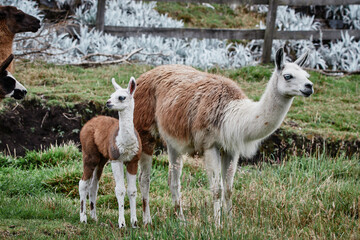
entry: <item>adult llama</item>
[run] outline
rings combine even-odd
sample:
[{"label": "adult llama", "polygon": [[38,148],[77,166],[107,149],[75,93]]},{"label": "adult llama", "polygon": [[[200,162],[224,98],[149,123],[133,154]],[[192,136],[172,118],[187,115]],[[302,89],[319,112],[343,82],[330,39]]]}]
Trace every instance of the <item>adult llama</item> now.
[{"label": "adult llama", "polygon": [[275,61],[276,66],[264,93],[258,102],[250,100],[235,82],[222,76],[201,72],[191,67],[180,65],[159,66],[141,75],[137,80],[138,86],[135,95],[134,125],[140,135],[143,151],[139,162],[140,170],[139,180],[144,205],[143,220],[145,224],[151,223],[149,204],[149,194],[150,174],[152,163],[152,156],[156,139],[160,136],[166,143],[170,163],[169,172],[169,184],[175,209],[179,218],[184,219],[181,203],[180,182],[183,154],[198,154],[204,158],[204,163],[209,177],[211,190],[213,194],[215,223],[219,226],[221,209],[224,204],[225,212],[230,212],[232,208],[231,196],[234,176],[237,168],[239,156],[249,158],[255,154],[261,142],[278,128],[284,119],[292,103],[295,96],[309,97],[313,92],[313,84],[308,80],[309,74],[301,68],[305,63],[308,57],[308,52],[292,63],[285,60],[283,47],[276,52]]}]

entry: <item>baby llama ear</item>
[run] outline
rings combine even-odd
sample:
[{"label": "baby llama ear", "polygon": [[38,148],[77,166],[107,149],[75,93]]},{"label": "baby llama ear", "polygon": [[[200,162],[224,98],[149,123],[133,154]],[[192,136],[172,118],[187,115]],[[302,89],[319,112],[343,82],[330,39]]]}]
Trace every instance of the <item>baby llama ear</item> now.
[{"label": "baby llama ear", "polygon": [[303,67],[307,61],[308,60],[310,51],[308,50],[298,58],[294,63],[296,63],[298,66]]},{"label": "baby llama ear", "polygon": [[131,77],[128,85],[128,90],[131,95],[133,95],[135,91],[136,87],[136,82],[134,77]]},{"label": "baby llama ear", "polygon": [[275,60],[276,68],[278,71],[282,71],[284,67],[284,49],[283,47],[279,49],[278,49],[276,53]]},{"label": "baby llama ear", "polygon": [[121,88],[117,83],[116,84],[115,78],[112,78],[112,83],[116,91],[117,90]]}]

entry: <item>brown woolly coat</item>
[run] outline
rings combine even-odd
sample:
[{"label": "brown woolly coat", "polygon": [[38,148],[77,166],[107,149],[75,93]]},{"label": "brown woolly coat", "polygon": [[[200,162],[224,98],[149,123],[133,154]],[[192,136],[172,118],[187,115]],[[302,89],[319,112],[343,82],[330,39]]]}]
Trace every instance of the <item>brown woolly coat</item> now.
[{"label": "brown woolly coat", "polygon": [[137,80],[137,88],[135,95],[134,125],[140,135],[143,142],[143,151],[151,156],[154,146],[154,132],[157,132],[159,127],[168,135],[180,140],[188,142],[194,142],[197,133],[208,134],[213,134],[214,129],[219,129],[223,120],[225,107],[230,101],[247,98],[243,92],[235,82],[227,78],[220,76],[199,71],[191,67],[180,65],[167,65],[157,67],[141,75]]},{"label": "brown woolly coat", "polygon": [[[13,41],[15,34],[12,33],[8,28],[6,24],[6,20],[1,20],[0,23],[0,62],[3,62],[11,53],[12,55],[12,49]],[[14,72],[14,68],[13,63],[12,61],[7,70],[13,73]]]},{"label": "brown woolly coat", "polygon": [[[36,32],[40,27],[40,20],[28,14],[27,14],[13,6],[0,6],[0,62],[4,61],[12,52],[12,48],[14,37],[16,33],[29,32]],[[13,61],[7,69],[7,70],[13,73],[14,72]]]},{"label": "brown woolly coat", "polygon": [[[103,168],[105,164],[108,160],[116,160],[120,158],[120,154],[116,145],[115,139],[118,133],[119,129],[119,120],[115,118],[104,116],[97,116],[88,121],[83,127],[80,133],[80,139],[82,146],[83,159],[84,167],[83,180],[86,180],[90,178],[94,169],[98,166],[97,174],[100,179]],[[123,163],[127,165],[127,171],[132,174],[136,174],[138,167],[138,162],[140,158],[141,154],[141,140],[136,130],[134,129],[139,145],[139,149],[137,153],[131,161]]]}]

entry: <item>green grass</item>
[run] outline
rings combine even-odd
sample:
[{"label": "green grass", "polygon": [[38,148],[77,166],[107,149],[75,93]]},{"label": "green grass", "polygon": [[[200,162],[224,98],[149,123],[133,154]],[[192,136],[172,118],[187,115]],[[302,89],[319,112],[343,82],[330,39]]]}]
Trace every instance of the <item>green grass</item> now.
[{"label": "green grass", "polygon": [[265,22],[265,14],[261,14],[254,12],[249,11],[248,7],[242,6],[239,7],[234,10],[225,4],[211,4],[215,9],[204,6],[201,4],[175,3],[168,3],[158,2],[156,9],[159,13],[164,14],[168,14],[169,17],[180,20],[184,22],[186,27],[218,28],[233,28],[252,29],[256,28],[256,25],[261,21]]},{"label": "green grass", "polygon": [[[29,169],[26,162],[24,167],[18,166],[0,167],[0,237],[20,239],[93,239],[122,238],[131,239],[135,238],[218,239],[285,239],[289,238],[302,239],[316,238],[321,239],[358,239],[360,235],[359,223],[360,203],[360,160],[355,158],[350,159],[343,157],[329,158],[324,155],[316,157],[290,157],[288,161],[277,165],[262,163],[256,166],[244,166],[236,175],[234,183],[232,219],[223,218],[222,228],[216,228],[213,223],[212,200],[205,171],[201,159],[185,159],[182,178],[182,197],[186,219],[186,224],[182,223],[175,217],[171,201],[171,196],[167,183],[168,161],[166,156],[161,155],[154,158],[151,178],[150,203],[153,225],[146,228],[141,224],[139,229],[126,228],[122,230],[110,227],[117,224],[118,208],[114,192],[115,186],[110,167],[105,167],[103,178],[101,179],[97,206],[99,219],[97,223],[91,220],[86,224],[79,223],[79,203],[77,189],[82,170],[80,153],[77,152],[72,160],[67,160],[60,164]],[[140,190],[138,190],[137,207],[138,220],[142,221]],[[126,197],[125,210],[126,221],[129,226],[129,205]],[[67,152],[63,149],[75,149],[73,145],[58,150]],[[36,158],[38,158],[45,153],[39,152]],[[54,159],[58,157],[54,154]]]},{"label": "green grass", "polygon": [[[359,105],[360,99],[360,77],[356,75],[341,77],[329,77],[310,71],[310,79],[314,84],[315,93],[310,98],[296,97],[282,127],[289,131],[311,137],[317,135],[332,139],[349,140],[359,139],[360,125],[360,109]],[[110,78],[115,77],[120,84],[125,88],[131,76],[138,77],[143,73],[153,68],[146,65],[127,65],[109,66],[94,68],[84,68],[69,66],[59,66],[42,63],[17,62],[15,77],[25,84],[29,91],[28,98],[36,98],[48,104],[63,105],[71,106],[77,103],[92,101],[102,104],[106,102],[113,90]],[[273,65],[251,66],[238,69],[226,70],[215,68],[208,70],[209,72],[224,75],[236,81],[251,99],[259,100],[273,71]],[[4,101],[3,106],[14,100],[9,99]]]}]

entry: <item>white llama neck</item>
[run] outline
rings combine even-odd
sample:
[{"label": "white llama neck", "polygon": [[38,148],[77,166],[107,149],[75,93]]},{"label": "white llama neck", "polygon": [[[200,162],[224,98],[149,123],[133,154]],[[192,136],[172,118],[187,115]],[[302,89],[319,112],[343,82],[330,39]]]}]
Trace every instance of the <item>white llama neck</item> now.
[{"label": "white llama neck", "polygon": [[117,142],[120,143],[119,139],[120,141],[121,139],[122,144],[129,145],[126,143],[132,143],[136,140],[136,136],[134,131],[133,114],[133,110],[131,111],[130,109],[126,109],[126,110],[118,112],[119,118],[119,131],[117,137]]},{"label": "white llama neck", "polygon": [[262,139],[266,137],[272,133],[280,126],[286,115],[293,101],[293,97],[284,96],[280,94],[277,87],[279,75],[275,71],[267,85],[266,89],[259,102],[255,102],[253,111],[249,112],[250,117],[249,121],[250,121],[249,125],[251,126],[248,131],[248,136],[247,140],[253,140]]}]

